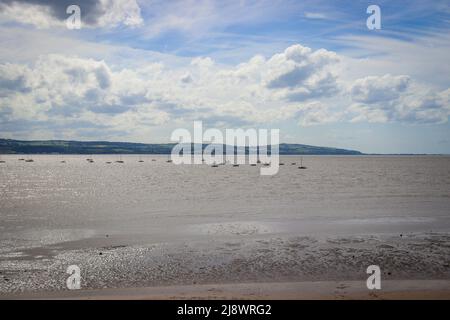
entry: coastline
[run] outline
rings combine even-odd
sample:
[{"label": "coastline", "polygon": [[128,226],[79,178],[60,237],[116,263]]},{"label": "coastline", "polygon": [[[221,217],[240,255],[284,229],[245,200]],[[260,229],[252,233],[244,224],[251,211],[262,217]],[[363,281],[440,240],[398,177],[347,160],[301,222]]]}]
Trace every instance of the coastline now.
[{"label": "coastline", "polygon": [[[449,252],[450,235],[446,233],[427,233],[398,236],[354,236],[317,238],[311,237],[249,237],[232,240],[228,239],[193,242],[189,244],[180,242],[139,245],[120,245],[125,240],[114,236],[82,242],[76,241],[47,245],[40,248],[22,249],[5,252],[1,255],[0,268],[0,299],[9,297],[38,298],[84,298],[95,297],[108,299],[123,297],[150,299],[210,299],[277,299],[322,299],[415,298],[428,296],[432,297],[450,299]],[[382,290],[370,291],[366,289],[367,267],[374,264],[381,267]],[[81,290],[69,291],[66,286],[68,265],[78,265],[81,271]]]},{"label": "coastline", "polygon": [[450,280],[384,280],[380,290],[368,290],[365,285],[365,281],[316,281],[294,282],[252,283],[188,285],[128,288],[112,288],[96,290],[69,290],[54,292],[40,292],[0,295],[0,299],[30,299],[51,300],[55,299],[84,300],[125,300],[129,299],[138,300],[208,300],[212,299],[225,300],[233,299],[242,300],[355,300],[414,300],[419,299],[450,300]]}]

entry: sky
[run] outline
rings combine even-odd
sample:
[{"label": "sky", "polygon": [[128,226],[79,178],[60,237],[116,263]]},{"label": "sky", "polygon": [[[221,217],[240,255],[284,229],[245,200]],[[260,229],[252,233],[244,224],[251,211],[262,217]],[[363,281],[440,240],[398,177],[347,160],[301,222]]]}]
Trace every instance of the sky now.
[{"label": "sky", "polygon": [[[169,143],[172,131],[181,127],[192,131],[194,121],[203,121],[204,128],[280,129],[280,141],[352,149],[368,153],[450,153],[450,1],[283,1],[279,0],[239,1],[188,0],[184,1],[96,0],[0,0],[0,138],[25,139],[101,140],[152,143]],[[67,6],[77,4],[81,12],[81,29],[67,29]],[[366,11],[370,5],[378,5],[381,11],[381,29],[370,30],[365,22],[371,14]]]}]

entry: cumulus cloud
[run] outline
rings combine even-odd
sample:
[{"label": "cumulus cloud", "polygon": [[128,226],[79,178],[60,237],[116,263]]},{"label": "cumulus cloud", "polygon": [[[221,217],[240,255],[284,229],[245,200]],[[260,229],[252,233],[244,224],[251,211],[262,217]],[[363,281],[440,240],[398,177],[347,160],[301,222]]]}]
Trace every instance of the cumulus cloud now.
[{"label": "cumulus cloud", "polygon": [[190,74],[186,73],[188,74],[183,75],[180,80],[183,83],[191,83],[193,80]]},{"label": "cumulus cloud", "polygon": [[338,85],[336,81],[336,77],[332,71],[333,66],[339,62],[338,56],[333,52],[322,49],[313,52],[310,48],[299,45],[295,45],[286,49],[283,53],[274,55],[267,63],[267,80],[266,78],[267,87],[271,89],[285,89],[285,94],[288,99],[292,101],[300,101],[314,97],[331,95],[337,92]]},{"label": "cumulus cloud", "polygon": [[123,135],[146,131],[149,127],[175,125],[188,121],[203,120],[207,125],[222,126],[251,126],[292,120],[303,126],[346,121],[425,123],[439,123],[448,121],[450,89],[438,91],[427,88],[405,75],[367,76],[348,83],[341,81],[336,66],[341,63],[338,54],[323,49],[315,51],[300,45],[294,45],[282,52],[267,58],[259,55],[237,65],[221,65],[206,57],[197,57],[188,62],[170,66],[162,62],[144,63],[135,67],[111,65],[101,60],[54,54],[43,55],[32,64],[0,64],[0,134],[12,130],[38,128],[74,132],[77,128],[86,134],[86,129],[100,130],[104,133],[119,132]]},{"label": "cumulus cloud", "polygon": [[74,4],[78,5],[81,10],[81,20],[83,26],[94,27],[114,27],[120,24],[128,26],[134,26],[141,25],[143,22],[139,5],[137,4],[136,0],[80,0],[76,1],[66,0],[4,0],[0,5],[0,19],[7,20],[33,25],[39,28],[47,28],[64,25],[65,21],[69,16],[66,12],[67,7]]},{"label": "cumulus cloud", "polygon": [[354,101],[371,104],[395,100],[407,89],[411,79],[406,75],[394,76],[387,74],[381,77],[369,76],[361,79],[357,79],[352,86],[350,92]]},{"label": "cumulus cloud", "polygon": [[27,75],[28,70],[26,66],[20,66],[12,64],[7,63],[7,64],[0,65],[0,97],[8,95],[8,93],[17,91],[22,93],[28,89],[27,80],[26,73]]},{"label": "cumulus cloud", "polygon": [[382,76],[371,76],[359,79],[354,82],[349,91],[353,102],[354,102],[348,109],[353,121],[386,122],[425,123],[446,123],[450,114],[450,110],[449,89],[439,92],[425,87],[413,81],[407,75],[395,76],[387,74]]}]

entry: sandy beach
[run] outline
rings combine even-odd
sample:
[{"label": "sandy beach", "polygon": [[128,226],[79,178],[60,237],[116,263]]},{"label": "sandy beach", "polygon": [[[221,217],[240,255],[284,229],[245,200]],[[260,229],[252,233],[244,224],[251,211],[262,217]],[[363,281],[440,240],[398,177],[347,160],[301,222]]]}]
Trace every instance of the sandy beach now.
[{"label": "sandy beach", "polygon": [[16,294],[2,296],[2,299],[49,299],[92,300],[122,300],[126,299],[141,300],[183,300],[214,299],[225,300],[229,299],[236,300],[346,300],[362,299],[367,300],[414,300],[419,299],[450,300],[450,280],[388,280],[383,282],[383,288],[379,290],[368,290],[363,281],[338,281],[273,283],[212,284],[202,285],[132,288],[118,289],[86,290]]},{"label": "sandy beach", "polygon": [[[450,234],[410,234],[399,236],[364,236],[315,238],[311,237],[247,239],[243,241],[213,241],[184,244],[132,245],[116,245],[119,240],[113,236],[88,241],[89,246],[82,249],[74,249],[75,243],[56,244],[45,249],[32,249],[14,257],[10,254],[8,261],[3,259],[0,286],[2,299],[14,298],[147,299],[413,299],[417,298],[450,299],[449,263]],[[70,264],[80,265],[82,290],[69,290],[65,287],[66,267]],[[366,267],[372,264],[381,265],[382,290],[368,290],[366,286]]]}]

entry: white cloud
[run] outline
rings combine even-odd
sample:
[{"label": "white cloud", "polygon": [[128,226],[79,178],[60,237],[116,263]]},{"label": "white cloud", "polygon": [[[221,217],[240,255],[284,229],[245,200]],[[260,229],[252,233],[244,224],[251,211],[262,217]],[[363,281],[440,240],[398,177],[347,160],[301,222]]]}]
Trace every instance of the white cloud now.
[{"label": "white cloud", "polygon": [[336,77],[332,67],[340,61],[336,53],[322,49],[313,52],[310,48],[299,45],[295,45],[286,49],[283,53],[274,55],[267,63],[267,76],[265,80],[267,87],[273,89],[285,89],[284,92],[286,98],[292,101],[302,101],[311,98],[324,97],[331,94],[336,93],[338,85],[336,81]]},{"label": "white cloud", "polygon": [[339,36],[334,42],[344,48],[341,52],[341,55],[345,61],[347,69],[341,76],[351,79],[360,78],[370,75],[382,76],[387,73],[402,75],[406,75],[438,88],[445,89],[449,86],[450,65],[448,52],[450,52],[450,35],[448,31],[444,29],[434,33],[427,33],[419,35],[409,34],[388,34],[392,37],[385,37],[374,35],[367,36],[359,35]]},{"label": "white cloud", "polygon": [[350,92],[354,101],[361,102],[369,104],[386,102],[397,99],[408,87],[410,80],[408,76],[401,75],[399,76],[392,76],[389,74],[380,77],[374,76],[369,76],[361,79],[357,79],[353,84],[350,90]]},{"label": "white cloud", "polygon": [[102,60],[63,55],[49,54],[42,55],[32,64],[10,63],[0,64],[0,134],[6,135],[15,130],[58,130],[67,134],[86,135],[89,130],[102,130],[103,136],[120,133],[124,138],[139,135],[153,127],[176,125],[194,120],[204,120],[209,125],[246,126],[262,124],[267,125],[291,120],[303,126],[349,121],[424,123],[448,122],[450,89],[439,91],[424,86],[405,75],[368,76],[347,82],[341,80],[342,60],[336,53],[322,49],[316,51],[300,45],[294,45],[279,53],[267,58],[257,55],[247,61],[234,66],[218,64],[208,57],[196,57],[187,62],[179,61],[177,65],[163,62],[143,62],[135,66],[112,65]]},{"label": "white cloud", "polygon": [[305,12],[304,16],[309,19],[325,19],[328,17],[325,14],[316,12]]},{"label": "white cloud", "polygon": [[42,6],[38,4],[33,4],[17,2],[12,2],[9,4],[0,4],[0,19],[7,21],[15,21],[20,23],[29,24],[35,26],[39,28],[48,28],[56,26],[63,26],[63,22],[53,17],[51,8],[49,7]]},{"label": "white cloud", "polygon": [[81,12],[81,21],[83,27],[115,27],[121,24],[128,26],[138,26],[143,24],[143,20],[141,16],[141,10],[136,0],[79,0],[75,3],[68,0],[53,0],[49,1],[39,0],[24,0],[20,1],[10,0],[5,0],[0,6],[0,21],[12,21],[27,25],[31,25],[41,29],[56,27],[65,27],[65,20],[70,16],[66,12],[67,7],[73,4],[79,5]]},{"label": "white cloud", "polygon": [[127,26],[139,26],[143,24],[143,20],[141,16],[141,10],[136,0],[101,0],[102,5],[104,9],[104,13],[101,15],[99,17],[97,25],[103,27],[112,27],[116,26],[121,23]]},{"label": "white cloud", "polygon": [[394,76],[387,74],[381,77],[371,76],[356,80],[349,90],[352,99],[355,103],[348,108],[348,112],[352,115],[352,121],[387,122],[422,123],[443,123],[447,122],[450,115],[450,108],[449,89],[440,92],[428,88],[413,81],[407,76]]}]

